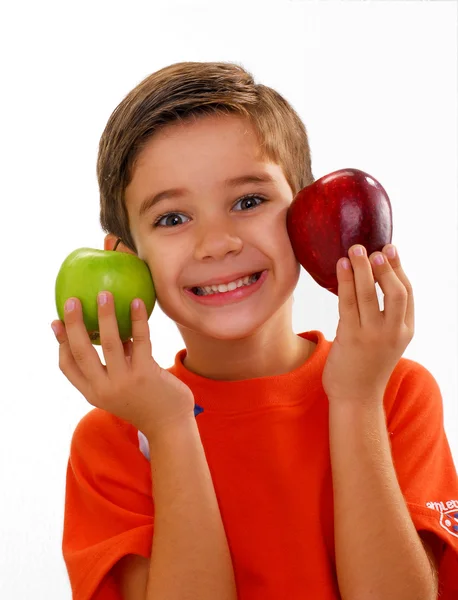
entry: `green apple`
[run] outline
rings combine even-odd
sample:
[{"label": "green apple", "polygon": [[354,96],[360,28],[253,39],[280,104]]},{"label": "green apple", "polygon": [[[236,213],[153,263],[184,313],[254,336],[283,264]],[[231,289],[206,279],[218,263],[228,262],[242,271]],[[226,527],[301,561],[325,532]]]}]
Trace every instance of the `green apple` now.
[{"label": "green apple", "polygon": [[75,250],[63,261],[57,276],[55,286],[55,300],[59,319],[64,323],[64,306],[67,299],[74,296],[79,299],[82,305],[83,319],[93,345],[101,345],[99,332],[97,296],[100,291],[110,291],[113,295],[120,338],[124,343],[132,337],[131,302],[136,298],[140,298],[145,304],[149,319],[155,304],[156,296],[152,277],[147,263],[133,254],[124,252],[103,250],[84,247]]}]

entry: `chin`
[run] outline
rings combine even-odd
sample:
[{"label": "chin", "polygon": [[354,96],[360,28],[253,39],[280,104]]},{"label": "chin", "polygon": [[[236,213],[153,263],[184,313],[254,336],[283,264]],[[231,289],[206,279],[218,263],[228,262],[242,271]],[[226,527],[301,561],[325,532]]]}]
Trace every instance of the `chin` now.
[{"label": "chin", "polygon": [[182,313],[178,315],[176,312],[167,314],[176,324],[179,329],[183,329],[203,337],[227,341],[244,339],[253,335],[262,328],[269,319],[270,315],[263,312],[258,311],[256,315],[246,313],[242,315],[239,309],[239,313],[227,313],[223,316],[215,312],[215,315],[206,315],[204,319],[199,319],[194,315],[187,315],[185,318]]},{"label": "chin", "polygon": [[250,338],[260,333],[262,330],[271,326],[275,329],[284,321],[285,312],[291,311],[292,303],[292,295],[283,298],[283,302],[280,306],[263,304],[263,310],[258,310],[254,312],[252,306],[245,312],[234,305],[234,311],[228,311],[223,316],[217,312],[213,315],[206,315],[206,318],[200,322],[193,318],[185,319],[174,319],[178,326],[200,336],[210,339],[225,341],[236,341]]},{"label": "chin", "polygon": [[265,324],[265,323],[254,324],[252,319],[247,323],[235,322],[235,320],[223,326],[217,324],[213,327],[207,325],[203,330],[199,330],[199,334],[204,335],[205,337],[223,341],[233,341],[246,339],[255,335]]}]

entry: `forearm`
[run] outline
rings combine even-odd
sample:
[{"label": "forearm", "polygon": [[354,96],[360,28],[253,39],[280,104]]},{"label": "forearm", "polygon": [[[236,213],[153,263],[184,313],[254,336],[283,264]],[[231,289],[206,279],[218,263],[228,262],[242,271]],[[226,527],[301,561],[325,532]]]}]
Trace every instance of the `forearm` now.
[{"label": "forearm", "polygon": [[392,459],[383,406],[379,400],[378,405],[353,407],[348,403],[330,403],[330,446],[334,496],[335,541],[337,574],[340,592],[344,600],[432,600],[436,598],[437,590],[428,558],[412,521],[397,479]]},{"label": "forearm", "polygon": [[155,509],[154,532],[146,600],[204,600],[208,599],[235,600],[236,594],[231,557],[211,477],[196,422],[193,418],[189,422],[177,424],[174,428],[149,441],[150,445],[153,492]]}]

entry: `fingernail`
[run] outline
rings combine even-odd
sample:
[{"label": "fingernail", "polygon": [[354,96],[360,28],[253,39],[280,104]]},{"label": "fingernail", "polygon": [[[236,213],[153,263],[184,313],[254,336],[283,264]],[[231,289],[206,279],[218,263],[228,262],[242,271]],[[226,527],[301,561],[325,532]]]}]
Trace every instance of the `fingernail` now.
[{"label": "fingernail", "polygon": [[58,335],[58,329],[57,325],[53,324],[51,324],[51,327],[53,331],[56,336]]},{"label": "fingernail", "polygon": [[75,301],[72,299],[68,299],[65,304],[65,311],[67,312],[71,312],[75,307]]},{"label": "fingernail", "polygon": [[353,254],[356,256],[362,256],[364,252],[362,246],[356,246],[353,250]]},{"label": "fingernail", "polygon": [[394,245],[387,247],[385,254],[386,254],[388,258],[393,259],[396,255],[396,248]]},{"label": "fingernail", "polygon": [[106,293],[104,292],[102,292],[98,294],[98,304],[101,306],[105,305],[107,302],[108,298]]}]

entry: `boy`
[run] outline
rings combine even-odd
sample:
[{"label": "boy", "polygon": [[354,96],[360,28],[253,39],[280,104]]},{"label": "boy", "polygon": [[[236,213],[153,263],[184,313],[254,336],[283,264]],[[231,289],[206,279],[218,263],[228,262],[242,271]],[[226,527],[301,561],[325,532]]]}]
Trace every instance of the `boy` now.
[{"label": "boy", "polygon": [[[317,330],[296,334],[292,330],[292,297],[300,272],[286,230],[286,213],[295,193],[313,181],[306,129],[292,107],[274,90],[254,83],[251,75],[238,65],[223,63],[179,63],[154,73],[137,86],[114,111],[101,138],[97,168],[101,197],[101,219],[107,250],[133,252],[149,264],[161,309],[176,323],[185,343],[171,368],[163,369],[153,360],[147,316],[143,303],[132,307],[133,340],[123,345],[119,339],[111,293],[99,304],[100,332],[106,367],[101,362],[83,325],[79,300],[66,313],[64,325],[56,321],[61,370],[95,408],[80,421],[73,436],[67,474],[63,551],[75,600],[176,600],[423,599],[458,597],[458,487],[456,473],[443,427],[441,394],[435,379],[422,365],[401,357],[414,333],[413,292],[397,255],[389,255],[390,245],[370,257],[352,253],[337,262],[340,322],[333,344]],[[374,281],[383,289],[385,311],[379,311]]]}]

